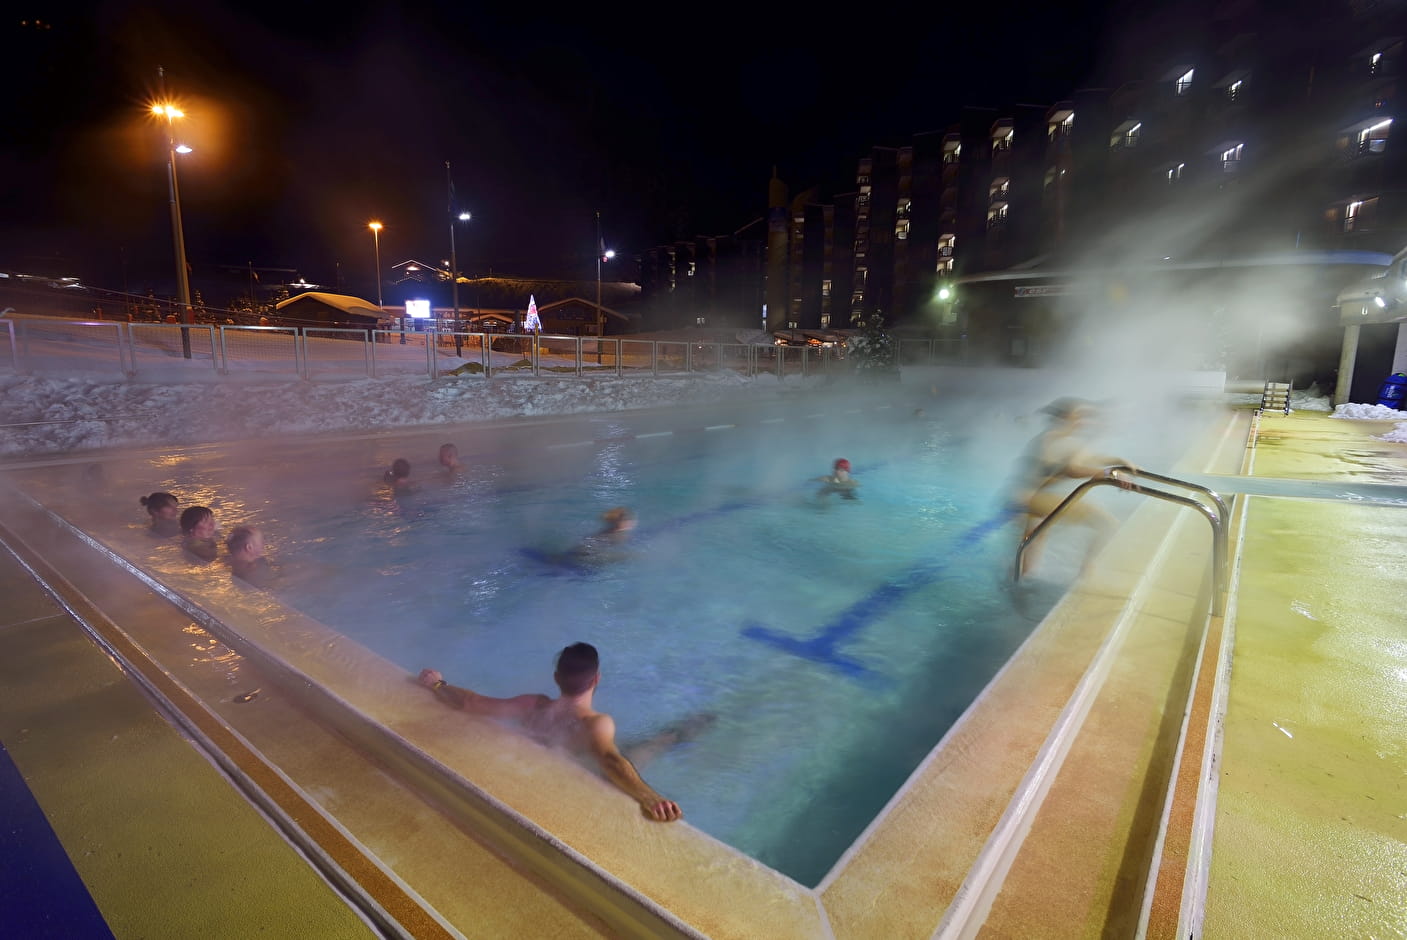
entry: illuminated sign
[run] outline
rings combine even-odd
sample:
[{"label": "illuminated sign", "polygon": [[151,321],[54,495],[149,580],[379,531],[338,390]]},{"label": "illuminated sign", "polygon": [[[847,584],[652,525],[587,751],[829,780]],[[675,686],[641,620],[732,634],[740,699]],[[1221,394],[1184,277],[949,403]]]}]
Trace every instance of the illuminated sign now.
[{"label": "illuminated sign", "polygon": [[432,316],[430,304],[428,300],[418,299],[420,300],[407,300],[405,304],[406,312],[407,316],[414,319],[428,319]]}]

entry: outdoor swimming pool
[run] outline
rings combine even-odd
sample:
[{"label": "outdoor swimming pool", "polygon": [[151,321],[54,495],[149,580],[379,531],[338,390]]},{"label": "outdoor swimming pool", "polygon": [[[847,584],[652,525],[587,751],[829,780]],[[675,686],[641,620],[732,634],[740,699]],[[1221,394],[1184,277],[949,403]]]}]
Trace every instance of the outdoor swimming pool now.
[{"label": "outdoor swimming pool", "polygon": [[[815,885],[1034,628],[1062,591],[1059,579],[1010,586],[1015,531],[997,513],[1016,455],[1040,425],[1013,410],[915,415],[912,401],[874,399],[770,404],[745,414],[684,410],[374,437],[331,444],[279,445],[277,464],[253,452],[193,453],[113,464],[105,486],[130,498],[129,533],[141,528],[137,493],[164,488],[213,507],[224,531],[241,522],[262,526],[285,577],[275,596],[411,671],[433,665],[454,682],[494,696],[551,690],[552,655],[573,640],[592,641],[604,657],[597,707],[614,714],[625,745],[703,714],[713,720],[695,739],[667,750],[640,769],[654,788],[679,801],[691,824],[801,882]],[[603,509],[629,504],[640,518],[628,557],[595,573],[554,567],[535,559],[592,532]],[[839,455],[849,458],[862,487],[857,501],[817,499],[814,482]],[[380,471],[401,455],[412,461],[420,491],[408,506],[396,508],[378,486]],[[1144,423],[1142,440],[1120,442],[1121,452],[1151,468],[1178,451],[1176,435]],[[439,480],[432,470],[440,441],[457,440],[468,471],[458,480]],[[171,544],[160,543],[147,563],[156,572],[184,565]],[[228,572],[216,565],[203,573],[212,591],[230,591]],[[58,476],[32,485],[59,505],[64,484]],[[1053,575],[1063,571],[1061,545],[1047,556]]]}]

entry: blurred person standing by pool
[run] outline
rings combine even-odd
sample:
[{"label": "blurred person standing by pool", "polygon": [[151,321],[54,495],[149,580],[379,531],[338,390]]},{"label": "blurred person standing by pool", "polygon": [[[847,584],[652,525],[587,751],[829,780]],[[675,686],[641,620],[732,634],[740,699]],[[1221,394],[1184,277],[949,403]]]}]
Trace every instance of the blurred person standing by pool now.
[{"label": "blurred person standing by pool", "polygon": [[[1090,401],[1070,397],[1058,399],[1041,410],[1049,419],[1049,426],[1030,442],[1020,461],[1009,501],[1011,510],[1024,518],[1023,540],[1054,511],[1073,489],[1068,482],[1103,475],[1119,481],[1118,468],[1136,469],[1135,465],[1120,457],[1095,454],[1088,449],[1093,423],[1099,411]],[[1115,517],[1095,504],[1084,500],[1073,503],[1064,511],[1063,518],[1092,530],[1094,534],[1085,554],[1081,573],[1087,572],[1092,561],[1112,535],[1117,525]],[[1042,546],[1032,542],[1023,556],[1021,574],[1027,574],[1036,564]]]},{"label": "blurred person standing by pool", "polygon": [[[591,644],[578,642],[566,647],[558,654],[554,678],[560,693],[555,699],[543,694],[529,694],[508,698],[494,698],[448,684],[437,670],[426,668],[419,673],[417,682],[431,690],[439,700],[456,709],[491,718],[512,722],[517,728],[540,743],[593,755],[603,773],[615,786],[634,799],[648,818],[662,822],[676,821],[683,816],[678,804],[661,796],[645,782],[632,762],[622,754],[615,742],[615,723],[610,715],[594,710],[592,700],[600,679],[599,653]],[[681,740],[680,732],[669,732]]]}]

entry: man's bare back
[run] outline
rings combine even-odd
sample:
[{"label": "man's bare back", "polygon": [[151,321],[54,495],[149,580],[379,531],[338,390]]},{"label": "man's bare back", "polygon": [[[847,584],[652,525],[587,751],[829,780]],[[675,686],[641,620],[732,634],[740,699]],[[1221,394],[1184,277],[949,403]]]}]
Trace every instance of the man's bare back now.
[{"label": "man's bare back", "polygon": [[607,714],[595,711],[591,702],[599,677],[595,648],[580,642],[566,648],[559,656],[555,678],[563,694],[555,700],[539,693],[504,699],[480,695],[468,689],[449,685],[435,669],[423,669],[417,678],[419,682],[452,707],[472,713],[514,722],[530,737],[542,744],[563,747],[579,753],[591,753],[606,776],[613,784],[636,800],[645,814],[656,821],[675,821],[683,816],[676,802],[664,798],[645,783],[634,766],[615,746],[615,721]]}]

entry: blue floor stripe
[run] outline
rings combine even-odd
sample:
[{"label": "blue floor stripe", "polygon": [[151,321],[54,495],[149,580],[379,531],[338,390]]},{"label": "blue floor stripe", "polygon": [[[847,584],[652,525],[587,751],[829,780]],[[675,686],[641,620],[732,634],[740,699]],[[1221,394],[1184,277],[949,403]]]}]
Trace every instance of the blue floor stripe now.
[{"label": "blue floor stripe", "polygon": [[47,819],[4,746],[0,742],[0,935],[31,940],[35,938],[109,938],[113,935]]},{"label": "blue floor stripe", "polygon": [[[837,652],[836,647],[891,610],[910,594],[932,583],[942,576],[948,565],[946,558],[941,560],[927,560],[919,562],[889,581],[877,587],[823,626],[819,633],[809,639],[800,639],[776,632],[754,622],[747,623],[742,630],[743,635],[766,643],[791,654],[830,666],[846,675],[863,679],[874,678],[862,664]],[[958,549],[970,547],[1007,522],[1013,516],[1010,511],[1004,510],[963,532],[955,542]]]}]

